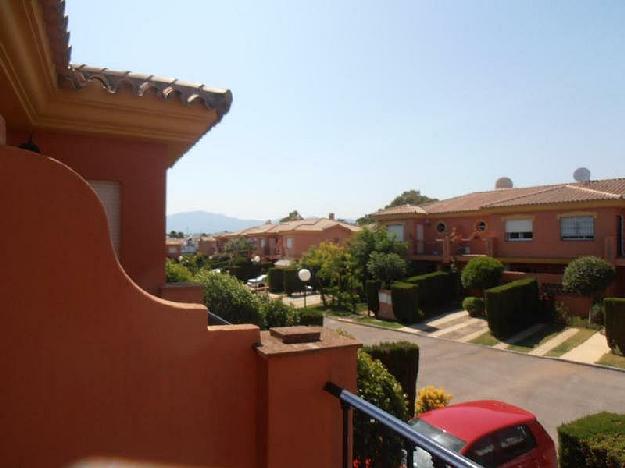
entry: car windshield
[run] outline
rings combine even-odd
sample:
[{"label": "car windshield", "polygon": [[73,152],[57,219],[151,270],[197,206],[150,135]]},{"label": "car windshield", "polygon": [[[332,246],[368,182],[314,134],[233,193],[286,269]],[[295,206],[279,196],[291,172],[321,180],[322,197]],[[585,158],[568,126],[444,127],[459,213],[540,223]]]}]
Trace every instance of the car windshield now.
[{"label": "car windshield", "polygon": [[422,420],[419,419],[410,423],[414,430],[432,439],[444,447],[455,452],[458,452],[465,446],[466,442],[441,429],[431,425]]}]

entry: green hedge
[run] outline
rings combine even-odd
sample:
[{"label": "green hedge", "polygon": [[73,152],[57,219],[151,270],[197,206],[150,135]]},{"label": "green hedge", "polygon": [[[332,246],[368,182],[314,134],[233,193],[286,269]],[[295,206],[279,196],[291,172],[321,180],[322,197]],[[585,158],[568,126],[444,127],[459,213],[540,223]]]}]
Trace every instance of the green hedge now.
[{"label": "green hedge", "polygon": [[471,317],[484,317],[484,312],[485,306],[483,298],[473,297],[466,297],[463,301],[462,305],[463,309],[467,310],[467,311]]},{"label": "green hedge", "polygon": [[283,269],[284,281],[284,291],[288,296],[295,292],[300,292],[304,290],[304,286],[303,282],[299,279],[298,274],[298,269],[293,268]]},{"label": "green hedge", "polygon": [[486,290],[485,294],[486,314],[491,334],[500,339],[505,339],[525,329],[539,321],[541,308],[539,298],[539,290],[537,281],[533,277],[512,282]]},{"label": "green hedge", "polygon": [[625,298],[604,298],[605,322],[605,331],[608,344],[613,350],[617,350],[621,353],[625,353]]},{"label": "green hedge", "polygon": [[269,291],[273,293],[280,293],[284,291],[284,270],[277,268],[272,268],[267,271],[268,279],[267,277]]},{"label": "green hedge", "polygon": [[436,272],[410,277],[404,280],[404,282],[416,285],[418,288],[419,304],[419,308],[425,312],[430,313],[437,310],[440,306],[448,304],[457,297],[457,275],[450,272],[438,271]]},{"label": "green hedge", "polygon": [[625,466],[625,415],[603,412],[582,418],[558,427],[559,449],[559,460],[561,468],[576,468],[580,467],[595,468],[619,468]]},{"label": "green hedge", "polygon": [[396,282],[391,284],[391,293],[393,308],[393,312],[395,316],[400,322],[408,324],[418,322],[424,318],[424,314],[419,308],[419,304],[418,287],[413,284],[402,282]]},{"label": "green hedge", "polygon": [[249,261],[247,262],[238,264],[234,266],[227,267],[226,271],[240,280],[244,282],[248,281],[250,279],[258,277],[261,273],[261,269],[260,265]]},{"label": "green hedge", "polygon": [[300,325],[309,326],[323,326],[323,319],[324,317],[322,312],[317,310],[304,309],[300,310],[299,323]]},{"label": "green hedge", "polygon": [[377,315],[379,308],[379,290],[381,286],[381,282],[378,280],[367,280],[365,284],[365,288],[368,310],[372,312]]},{"label": "green hedge", "polygon": [[408,403],[409,418],[413,415],[415,407],[416,395],[416,383],[418,375],[419,357],[419,348],[417,344],[405,341],[398,342],[384,342],[374,345],[364,347],[363,350],[373,358],[381,361],[387,369],[397,380],[401,385],[405,394],[407,395]]}]

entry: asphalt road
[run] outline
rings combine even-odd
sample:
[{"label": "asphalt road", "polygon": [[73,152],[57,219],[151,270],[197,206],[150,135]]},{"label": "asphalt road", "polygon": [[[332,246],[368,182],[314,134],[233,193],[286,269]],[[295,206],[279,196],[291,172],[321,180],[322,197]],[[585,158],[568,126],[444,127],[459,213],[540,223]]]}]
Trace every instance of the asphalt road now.
[{"label": "asphalt road", "polygon": [[496,350],[483,346],[461,343],[341,322],[326,318],[325,326],[332,328],[343,328],[364,344],[371,344],[383,341],[397,341],[404,340],[418,343],[420,347],[420,365],[417,384],[418,388],[428,385],[442,386],[453,395],[452,403],[480,399],[497,399],[522,407],[536,414],[539,420],[557,443],[557,427],[562,423],[590,414],[602,411],[625,413],[625,372],[599,368]]}]

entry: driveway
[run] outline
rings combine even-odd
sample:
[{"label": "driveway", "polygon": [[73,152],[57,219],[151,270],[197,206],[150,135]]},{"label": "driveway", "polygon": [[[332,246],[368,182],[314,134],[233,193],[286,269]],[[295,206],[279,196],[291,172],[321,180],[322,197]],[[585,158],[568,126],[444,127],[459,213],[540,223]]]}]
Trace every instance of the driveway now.
[{"label": "driveway", "polygon": [[457,342],[341,322],[326,317],[325,326],[332,328],[343,328],[364,344],[403,340],[418,343],[420,347],[420,365],[417,384],[418,388],[428,385],[442,386],[454,396],[451,403],[479,399],[498,399],[517,405],[535,413],[540,421],[557,443],[557,425],[582,416],[601,411],[625,413],[625,373],[617,371],[501,351],[483,346]]}]

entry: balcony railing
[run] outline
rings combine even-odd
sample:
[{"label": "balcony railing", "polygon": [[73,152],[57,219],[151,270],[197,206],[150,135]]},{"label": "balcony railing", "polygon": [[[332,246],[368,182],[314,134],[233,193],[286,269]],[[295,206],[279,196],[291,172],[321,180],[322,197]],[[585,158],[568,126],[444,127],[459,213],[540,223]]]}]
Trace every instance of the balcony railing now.
[{"label": "balcony railing", "polygon": [[444,466],[474,468],[481,468],[478,464],[455,452],[441,445],[430,438],[414,430],[411,426],[363,399],[344,389],[328,381],[324,389],[337,398],[340,402],[342,410],[343,426],[343,447],[342,468],[350,468],[352,463],[349,452],[349,418],[351,409],[355,409],[366,414],[403,438],[407,449],[407,468],[413,468],[414,464],[413,458],[415,448],[418,447],[429,453],[432,458],[434,467]]},{"label": "balcony railing", "polygon": [[232,324],[218,315],[208,311],[208,324],[211,325],[230,325]]}]

